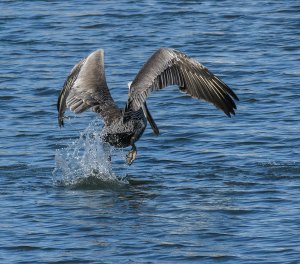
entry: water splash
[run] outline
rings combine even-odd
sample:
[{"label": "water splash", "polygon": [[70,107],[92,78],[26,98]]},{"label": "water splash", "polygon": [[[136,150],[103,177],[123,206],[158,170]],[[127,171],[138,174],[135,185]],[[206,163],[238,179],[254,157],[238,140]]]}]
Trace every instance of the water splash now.
[{"label": "water splash", "polygon": [[90,124],[80,135],[80,138],[70,143],[66,148],[58,149],[55,155],[55,160],[56,166],[53,172],[53,181],[55,185],[77,187],[97,187],[123,185],[127,183],[125,177],[119,177],[113,172],[110,158],[113,154],[119,154],[119,159],[125,160],[124,154],[119,150],[117,151],[108,144],[102,141],[101,136],[101,125],[98,120],[94,120]]}]

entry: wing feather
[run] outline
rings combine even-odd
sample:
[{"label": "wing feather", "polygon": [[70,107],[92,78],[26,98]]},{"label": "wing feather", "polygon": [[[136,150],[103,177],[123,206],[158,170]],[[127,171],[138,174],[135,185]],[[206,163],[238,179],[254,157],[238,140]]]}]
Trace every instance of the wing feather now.
[{"label": "wing feather", "polygon": [[67,108],[76,113],[81,113],[92,107],[92,110],[100,114],[106,124],[107,123],[111,122],[114,115],[120,112],[117,107],[109,91],[106,81],[104,69],[104,51],[100,49],[92,53],[85,59],[81,60],[78,64],[75,65],[64,84],[57,102],[58,114],[58,121],[60,126],[63,126],[64,122],[63,123],[65,109]]},{"label": "wing feather", "polygon": [[129,111],[129,109],[136,111],[140,108],[152,91],[159,90],[171,85],[178,85],[181,91],[186,93],[194,98],[201,99],[214,104],[218,108],[219,108],[227,115],[235,114],[236,105],[234,101],[239,99],[234,92],[221,80],[200,63],[184,54],[176,50],[167,48],[161,48],[152,55],[139,72],[130,87],[130,92],[125,111]]}]

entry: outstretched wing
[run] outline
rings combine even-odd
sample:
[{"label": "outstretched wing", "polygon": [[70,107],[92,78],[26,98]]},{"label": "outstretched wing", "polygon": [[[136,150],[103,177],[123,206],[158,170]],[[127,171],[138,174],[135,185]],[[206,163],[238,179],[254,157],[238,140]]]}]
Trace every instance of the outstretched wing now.
[{"label": "outstretched wing", "polygon": [[106,81],[104,69],[104,52],[101,48],[92,53],[85,59],[81,60],[79,63],[75,65],[64,84],[63,88],[60,93],[57,104],[58,114],[58,121],[60,126],[64,125],[63,121],[65,109],[67,108],[76,113],[81,113],[93,106],[92,110],[100,114],[105,123],[111,123],[114,114],[119,111],[109,91]]},{"label": "outstretched wing", "polygon": [[125,110],[125,115],[126,117],[126,112],[138,110],[146,100],[147,96],[154,90],[158,90],[170,85],[178,85],[180,90],[195,98],[204,100],[213,104],[217,107],[224,111],[224,113],[230,117],[231,114],[235,114],[236,105],[233,99],[238,100],[238,98],[232,90],[222,81],[201,64],[195,60],[180,52],[173,49],[165,48],[161,48],[155,52],[141,69],[132,83],[130,87],[130,91],[128,101]]}]

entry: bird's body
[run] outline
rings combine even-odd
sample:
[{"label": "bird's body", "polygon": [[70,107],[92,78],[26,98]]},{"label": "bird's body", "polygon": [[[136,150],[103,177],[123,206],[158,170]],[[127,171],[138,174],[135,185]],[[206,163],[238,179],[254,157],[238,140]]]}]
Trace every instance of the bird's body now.
[{"label": "bird's body", "polygon": [[104,125],[101,133],[103,138],[105,142],[107,142],[111,145],[118,148],[124,148],[129,146],[133,143],[137,141],[142,135],[147,125],[147,121],[142,111],[140,109],[140,119],[132,119],[125,123],[123,121],[123,116],[121,110],[120,116],[115,119],[112,123],[108,125]]},{"label": "bird's body", "polygon": [[147,125],[148,120],[155,135],[159,134],[158,128],[149,111],[145,100],[151,91],[158,90],[170,85],[178,85],[180,90],[195,98],[205,100],[212,103],[222,110],[229,116],[235,113],[236,106],[233,99],[239,100],[230,88],[201,64],[178,51],[166,48],[161,48],[152,55],[139,72],[132,83],[129,84],[129,93],[128,100],[124,109],[118,108],[111,96],[106,82],[104,68],[104,53],[102,49],[97,50],[74,66],[66,81],[58,99],[58,119],[60,127],[64,125],[64,112],[67,107],[75,113],[80,113],[90,108],[95,112],[99,114],[104,121],[104,126],[101,134],[104,141],[115,147],[122,148],[133,146],[126,157],[129,164],[133,162],[137,153],[135,143],[142,135]]}]

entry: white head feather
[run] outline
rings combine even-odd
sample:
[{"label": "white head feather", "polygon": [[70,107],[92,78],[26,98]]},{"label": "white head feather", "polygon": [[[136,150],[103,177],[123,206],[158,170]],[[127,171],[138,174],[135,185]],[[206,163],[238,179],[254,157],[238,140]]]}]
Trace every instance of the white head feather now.
[{"label": "white head feather", "polygon": [[130,91],[130,89],[132,82],[133,81],[129,82],[128,83],[128,88]]}]

